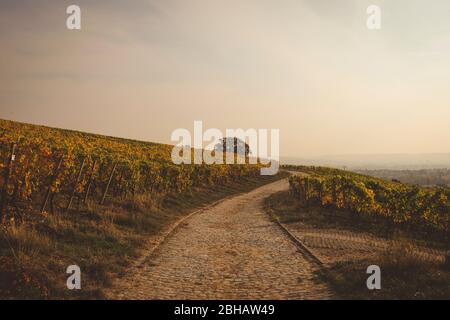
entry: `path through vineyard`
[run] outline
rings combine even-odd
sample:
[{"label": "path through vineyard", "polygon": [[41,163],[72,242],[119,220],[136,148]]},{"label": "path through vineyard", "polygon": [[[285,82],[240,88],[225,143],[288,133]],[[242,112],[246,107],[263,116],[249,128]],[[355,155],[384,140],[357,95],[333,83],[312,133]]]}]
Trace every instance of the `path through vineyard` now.
[{"label": "path through vineyard", "polygon": [[288,181],[282,180],[259,188],[248,193],[234,197],[191,217],[171,236],[139,267],[120,280],[108,294],[108,298],[119,299],[323,299],[332,298],[332,294],[327,285],[315,279],[314,272],[317,267],[307,260],[303,256],[275,223],[271,222],[263,208],[263,201],[269,194],[288,189]]}]

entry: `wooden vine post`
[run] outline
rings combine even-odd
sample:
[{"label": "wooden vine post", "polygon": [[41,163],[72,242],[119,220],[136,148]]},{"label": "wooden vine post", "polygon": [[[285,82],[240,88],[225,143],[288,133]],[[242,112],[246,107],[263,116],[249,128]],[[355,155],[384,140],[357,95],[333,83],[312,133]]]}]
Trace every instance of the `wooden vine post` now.
[{"label": "wooden vine post", "polygon": [[59,172],[62,166],[64,160],[64,156],[61,156],[58,162],[58,164],[51,178],[45,195],[44,200],[42,204],[40,212],[43,213],[44,213],[50,197],[52,192],[52,186],[56,180]]},{"label": "wooden vine post", "polygon": [[6,216],[4,211],[7,203],[8,191],[8,186],[10,178],[10,177],[12,173],[13,164],[15,160],[15,155],[16,143],[12,143],[11,145],[10,152],[7,165],[5,169],[4,176],[4,182],[3,187],[1,192],[0,207],[0,222],[4,222],[4,220]]},{"label": "wooden vine post", "polygon": [[310,187],[309,185],[309,181],[310,180],[306,179],[304,181],[304,186],[305,190],[304,199],[305,205],[307,205],[309,201],[309,191]]},{"label": "wooden vine post", "polygon": [[67,207],[66,210],[67,211],[69,210],[71,206],[76,193],[77,187],[81,179],[83,170],[85,165],[86,159],[87,158],[83,158],[83,159],[80,166],[75,184],[73,188],[69,202]]},{"label": "wooden vine post", "polygon": [[110,175],[109,179],[103,194],[100,204],[103,205],[105,201],[107,193],[109,188],[115,171],[117,166],[117,163],[115,163]]},{"label": "wooden vine post", "polygon": [[88,181],[85,194],[83,201],[83,203],[86,203],[88,199],[89,193],[92,185],[93,179],[93,178],[95,171],[97,163],[97,160],[94,160],[94,161],[90,175]]}]

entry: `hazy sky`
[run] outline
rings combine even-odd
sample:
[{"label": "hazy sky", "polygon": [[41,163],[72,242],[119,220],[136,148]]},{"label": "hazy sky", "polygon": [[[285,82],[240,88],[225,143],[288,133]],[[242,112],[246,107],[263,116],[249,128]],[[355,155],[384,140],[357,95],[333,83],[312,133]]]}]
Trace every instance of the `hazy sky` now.
[{"label": "hazy sky", "polygon": [[[53,0],[0,0],[0,118],[153,141],[169,143],[171,132],[177,128],[192,128],[194,120],[203,120],[205,127],[228,128],[280,128],[281,156],[308,156],[321,154],[450,152],[450,0],[281,0],[188,0]],[[380,5],[382,12],[382,28],[378,32],[366,29],[366,8],[371,4]],[[66,30],[66,6],[78,4],[82,11],[82,31]]]}]

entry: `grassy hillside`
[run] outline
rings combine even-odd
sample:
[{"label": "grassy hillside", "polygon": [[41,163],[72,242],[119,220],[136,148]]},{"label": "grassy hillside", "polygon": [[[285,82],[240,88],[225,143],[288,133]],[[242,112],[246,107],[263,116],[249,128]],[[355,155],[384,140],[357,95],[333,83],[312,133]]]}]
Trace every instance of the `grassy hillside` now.
[{"label": "grassy hillside", "polygon": [[[0,219],[0,298],[102,298],[102,289],[110,285],[111,279],[124,272],[129,264],[138,257],[148,238],[156,235],[181,216],[198,207],[231,194],[249,190],[280,177],[260,177],[258,165],[173,165],[170,156],[172,146],[129,140],[0,120],[0,188],[1,192]],[[66,289],[66,267],[73,264],[81,266],[83,281],[83,291],[71,291]]]}]

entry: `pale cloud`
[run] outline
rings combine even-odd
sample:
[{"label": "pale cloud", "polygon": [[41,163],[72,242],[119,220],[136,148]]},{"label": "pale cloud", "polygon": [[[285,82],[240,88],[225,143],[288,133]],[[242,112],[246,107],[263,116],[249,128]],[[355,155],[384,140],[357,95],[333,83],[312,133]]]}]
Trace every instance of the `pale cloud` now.
[{"label": "pale cloud", "polygon": [[[450,152],[450,129],[447,123],[450,115],[448,85],[450,78],[450,38],[449,1],[437,0],[431,4],[424,0],[377,0],[382,9],[382,30],[373,33],[365,27],[366,7],[374,2],[367,0],[260,0],[238,1],[197,0],[133,1],[108,0],[98,1],[21,1],[5,0],[0,3],[0,40],[2,44],[2,58],[0,62],[0,117],[167,143],[174,128],[191,126],[194,120],[203,120],[206,126],[222,128],[243,127],[281,128],[282,155],[384,152]],[[82,9],[82,30],[74,33],[65,29],[65,7],[76,2]]]}]

